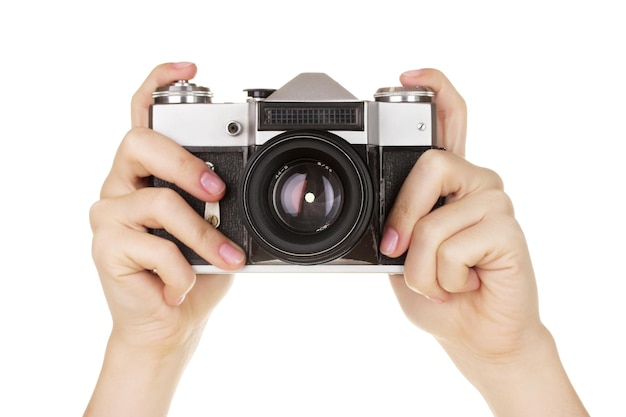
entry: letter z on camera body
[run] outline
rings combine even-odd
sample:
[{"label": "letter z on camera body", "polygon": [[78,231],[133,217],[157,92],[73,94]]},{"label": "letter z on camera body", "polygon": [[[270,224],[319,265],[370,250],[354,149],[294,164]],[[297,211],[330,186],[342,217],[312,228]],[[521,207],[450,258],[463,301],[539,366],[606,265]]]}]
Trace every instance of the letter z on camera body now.
[{"label": "letter z on camera body", "polygon": [[[210,89],[181,81],[156,90],[150,116],[151,128],[171,138],[207,163],[227,184],[226,196],[218,203],[204,203],[171,184],[154,177],[154,186],[174,188],[202,216],[245,250],[248,260],[243,272],[402,272],[404,258],[391,259],[380,254],[379,247],[385,219],[402,184],[417,160],[424,152],[436,146],[436,115],[433,92],[423,87],[403,87],[381,88],[374,95],[375,101],[360,101],[326,74],[304,72],[278,90],[250,89],[246,103],[212,103]],[[198,273],[211,273],[220,271],[164,230],[152,230],[156,234],[174,241]]]}]

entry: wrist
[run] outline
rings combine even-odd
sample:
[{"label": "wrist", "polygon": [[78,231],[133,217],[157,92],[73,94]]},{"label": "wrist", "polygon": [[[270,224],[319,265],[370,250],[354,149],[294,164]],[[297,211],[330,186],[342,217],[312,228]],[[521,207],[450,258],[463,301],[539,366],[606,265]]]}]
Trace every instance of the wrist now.
[{"label": "wrist", "polygon": [[190,340],[174,345],[151,347],[129,343],[128,339],[112,332],[108,343],[102,368],[96,388],[84,416],[132,415],[137,416],[166,416],[180,378],[197,345],[197,341]]},{"label": "wrist", "polygon": [[504,354],[492,355],[482,355],[470,354],[442,344],[459,369],[478,390],[489,405],[495,417],[538,416],[588,416],[569,379],[560,360],[554,339],[548,330],[541,324],[519,349]]},{"label": "wrist", "polygon": [[182,323],[176,326],[169,325],[163,326],[158,323],[149,323],[143,326],[127,326],[114,323],[109,339],[108,346],[119,348],[129,351],[138,352],[143,355],[147,355],[157,361],[172,357],[179,355],[192,354],[196,347],[202,335],[206,321],[197,326],[183,325]]}]

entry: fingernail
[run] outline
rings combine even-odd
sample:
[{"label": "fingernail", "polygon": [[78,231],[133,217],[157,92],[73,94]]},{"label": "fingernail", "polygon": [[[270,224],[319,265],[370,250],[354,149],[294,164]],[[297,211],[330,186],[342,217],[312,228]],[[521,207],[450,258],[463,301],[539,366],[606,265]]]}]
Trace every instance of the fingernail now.
[{"label": "fingernail", "polygon": [[177,299],[176,306],[180,306],[183,302],[185,299],[186,295],[181,296],[178,300]]},{"label": "fingernail", "polygon": [[225,190],[225,184],[217,175],[209,171],[207,171],[202,174],[200,181],[202,186],[204,190],[211,194],[217,195],[221,193]]},{"label": "fingernail", "polygon": [[177,63],[172,63],[172,67],[176,69],[183,69],[195,64],[188,62],[175,62]]},{"label": "fingernail", "polygon": [[422,75],[424,71],[422,70],[411,70],[403,73],[404,76],[416,78]]},{"label": "fingernail", "polygon": [[399,236],[396,230],[390,227],[386,227],[383,233],[383,237],[381,241],[380,248],[381,252],[386,255],[392,254],[396,249],[398,245]]},{"label": "fingernail", "polygon": [[430,301],[437,304],[442,304],[444,301],[441,299],[436,297],[432,297],[424,295],[424,297],[428,299]]},{"label": "fingernail", "polygon": [[238,265],[242,263],[245,258],[245,254],[240,250],[229,243],[223,243],[219,249],[219,253],[223,260],[232,265]]}]

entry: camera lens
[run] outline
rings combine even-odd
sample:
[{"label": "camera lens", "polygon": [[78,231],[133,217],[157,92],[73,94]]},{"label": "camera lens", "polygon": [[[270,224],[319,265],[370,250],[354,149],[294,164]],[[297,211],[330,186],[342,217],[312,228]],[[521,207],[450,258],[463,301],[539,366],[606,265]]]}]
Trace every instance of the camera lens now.
[{"label": "camera lens", "polygon": [[240,202],[246,227],[253,239],[270,255],[279,260],[304,265],[325,263],[342,257],[359,242],[370,225],[374,208],[374,197],[373,184],[363,156],[350,144],[335,134],[324,131],[289,131],[272,138],[257,150],[250,159],[243,175]]},{"label": "camera lens", "polygon": [[287,167],[277,175],[270,188],[272,192],[273,208],[279,219],[284,225],[297,233],[310,234],[322,231],[333,224],[342,208],[343,187],[341,181],[334,170],[320,161],[300,160]]}]

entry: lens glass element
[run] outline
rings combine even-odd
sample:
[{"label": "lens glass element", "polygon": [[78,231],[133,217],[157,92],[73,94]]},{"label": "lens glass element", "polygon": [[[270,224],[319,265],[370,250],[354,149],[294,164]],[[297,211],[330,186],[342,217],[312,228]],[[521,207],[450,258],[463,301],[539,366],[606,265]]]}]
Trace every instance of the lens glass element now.
[{"label": "lens glass element", "polygon": [[324,230],[332,224],[341,212],[343,201],[343,187],[340,179],[333,169],[320,161],[308,160],[299,160],[283,168],[270,187],[272,194],[272,205],[276,216],[282,223],[294,232],[304,234],[313,234]]}]

